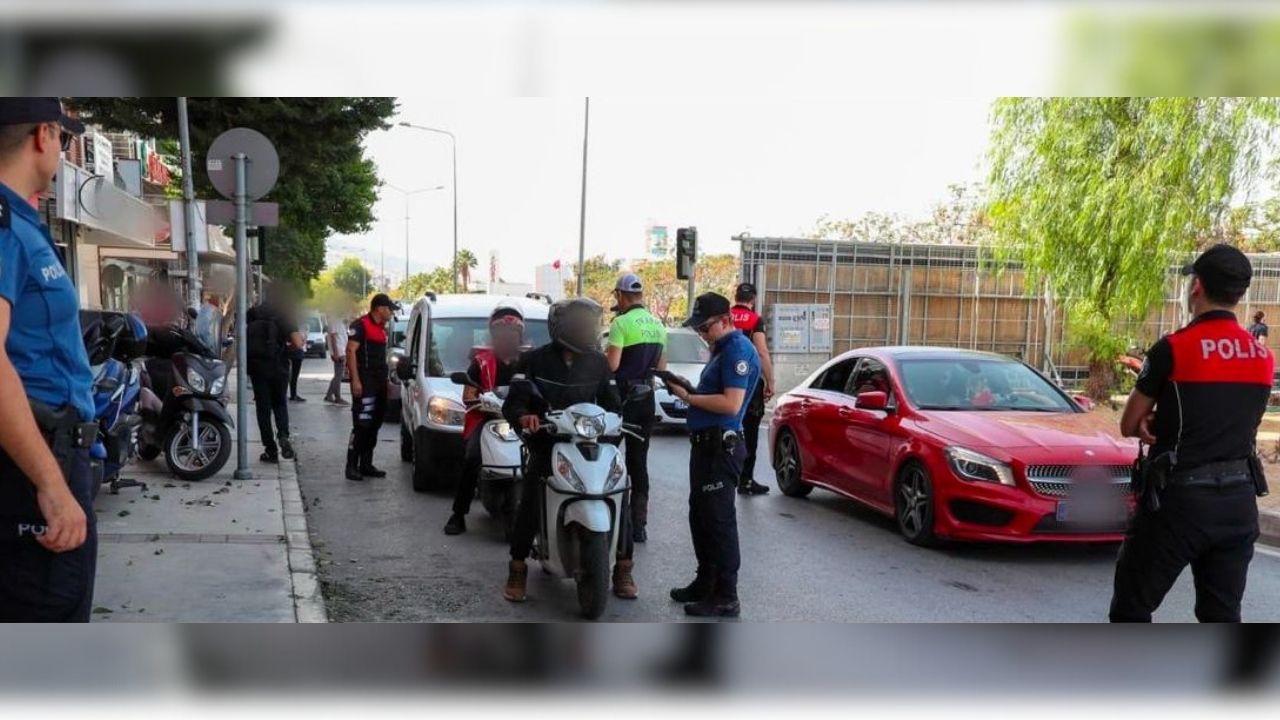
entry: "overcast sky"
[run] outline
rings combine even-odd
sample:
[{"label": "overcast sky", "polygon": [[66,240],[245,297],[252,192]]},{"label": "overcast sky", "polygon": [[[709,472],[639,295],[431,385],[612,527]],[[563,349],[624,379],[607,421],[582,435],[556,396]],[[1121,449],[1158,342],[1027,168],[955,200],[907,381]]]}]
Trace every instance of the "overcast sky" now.
[{"label": "overcast sky", "polygon": [[[755,236],[796,234],[810,228],[822,214],[851,218],[868,210],[922,217],[945,194],[948,184],[980,180],[991,97],[967,98],[789,100],[785,99],[704,100],[593,98],[591,105],[586,234],[587,254],[632,259],[643,255],[646,225],[651,222],[672,228],[696,224],[704,252],[733,252],[731,236],[745,231]],[[581,182],[583,103],[581,99],[443,100],[402,96],[396,119],[451,130],[458,137],[459,243],[480,258],[481,276],[487,275],[489,252],[497,251],[501,277],[512,282],[532,282],[534,266],[558,259],[576,260]],[[410,259],[412,273],[447,264],[451,251],[450,142],[443,136],[396,127],[370,135],[366,145],[384,181],[410,190],[444,185],[444,190],[415,195],[410,202]],[[403,275],[405,238],[404,197],[385,188],[375,210],[377,221],[369,234],[332,238],[329,259],[360,253],[376,270],[384,244],[388,273]]]}]

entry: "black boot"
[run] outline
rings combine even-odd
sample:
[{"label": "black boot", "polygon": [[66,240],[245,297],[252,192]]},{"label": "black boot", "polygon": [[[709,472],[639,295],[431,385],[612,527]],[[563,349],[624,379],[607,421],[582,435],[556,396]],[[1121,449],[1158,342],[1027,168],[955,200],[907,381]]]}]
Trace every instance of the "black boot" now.
[{"label": "black boot", "polygon": [[466,532],[465,516],[458,513],[453,513],[444,527],[444,533],[447,535],[458,535]]},{"label": "black boot", "polygon": [[766,494],[770,491],[770,487],[757,483],[754,479],[748,478],[740,481],[737,492],[741,495],[759,495]]},{"label": "black boot", "polygon": [[350,481],[363,481],[364,477],[360,471],[356,452],[353,448],[348,450],[345,474],[346,479]]},{"label": "black boot", "polygon": [[371,465],[367,465],[359,468],[359,472],[366,477],[379,478],[387,477],[387,472],[379,469]]},{"label": "black boot", "polygon": [[689,603],[684,606],[685,613],[690,616],[697,617],[713,617],[736,618],[740,616],[740,603],[736,600],[722,600],[710,598],[704,600]]},{"label": "black boot", "polygon": [[707,599],[712,591],[710,575],[698,574],[690,585],[680,588],[673,588],[670,592],[670,596],[673,601],[684,603],[691,603]]},{"label": "black boot", "polygon": [[287,460],[295,459],[296,455],[291,443],[289,436],[282,436],[279,438],[280,456]]}]

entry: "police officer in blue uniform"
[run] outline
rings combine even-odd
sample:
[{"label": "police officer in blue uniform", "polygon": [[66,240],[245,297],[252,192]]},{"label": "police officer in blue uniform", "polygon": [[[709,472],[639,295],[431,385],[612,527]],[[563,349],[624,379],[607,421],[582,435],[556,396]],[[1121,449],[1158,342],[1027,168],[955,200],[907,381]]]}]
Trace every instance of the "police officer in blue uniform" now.
[{"label": "police officer in blue uniform", "polygon": [[92,475],[87,452],[96,434],[91,393],[92,378],[78,316],[78,297],[61,257],[31,200],[50,186],[62,153],[84,126],[65,115],[58,98],[0,98],[0,301],[0,454],[0,621],[89,621],[96,560],[96,532],[91,503]]},{"label": "police officer in blue uniform", "polygon": [[673,393],[688,403],[687,425],[692,445],[690,460],[690,526],[698,567],[692,584],[671,590],[672,599],[683,603],[686,614],[702,617],[736,617],[741,613],[736,586],[740,560],[735,504],[735,495],[747,450],[742,440],[744,416],[748,406],[748,393],[756,387],[761,374],[759,357],[750,340],[734,326],[729,299],[713,292],[697,297],[690,317],[683,325],[693,328],[712,348],[712,355],[693,393],[673,382],[666,383]]}]

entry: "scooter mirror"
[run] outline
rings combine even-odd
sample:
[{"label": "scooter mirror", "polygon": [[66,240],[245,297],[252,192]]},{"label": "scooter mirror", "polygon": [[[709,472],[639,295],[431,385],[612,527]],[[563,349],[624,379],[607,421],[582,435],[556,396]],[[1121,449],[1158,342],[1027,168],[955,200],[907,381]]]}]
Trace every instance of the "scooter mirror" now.
[{"label": "scooter mirror", "polygon": [[467,373],[459,371],[460,372],[455,372],[450,375],[450,380],[455,384],[466,386],[473,385]]}]

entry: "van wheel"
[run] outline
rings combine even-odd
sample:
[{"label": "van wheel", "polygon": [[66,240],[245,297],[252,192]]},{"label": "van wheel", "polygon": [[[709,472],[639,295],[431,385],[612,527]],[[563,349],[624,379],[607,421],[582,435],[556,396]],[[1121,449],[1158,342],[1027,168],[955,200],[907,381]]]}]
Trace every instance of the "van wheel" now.
[{"label": "van wheel", "polygon": [[412,450],[413,470],[412,474],[414,491],[425,493],[436,489],[437,485],[435,471],[432,467],[432,461],[429,442],[425,432],[421,431],[415,435]]},{"label": "van wheel", "polygon": [[400,455],[402,462],[413,462],[414,456],[414,446],[412,434],[408,430],[402,421],[400,427]]}]

